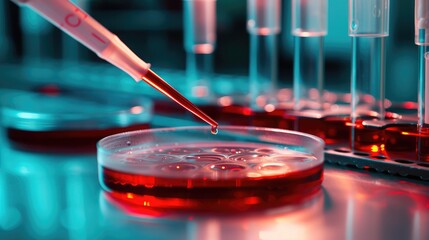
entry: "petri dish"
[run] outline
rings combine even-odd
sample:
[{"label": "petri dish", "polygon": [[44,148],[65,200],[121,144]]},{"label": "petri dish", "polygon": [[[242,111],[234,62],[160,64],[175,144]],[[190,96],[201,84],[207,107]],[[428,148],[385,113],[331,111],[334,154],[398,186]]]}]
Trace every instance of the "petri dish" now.
[{"label": "petri dish", "polygon": [[165,212],[172,211],[189,211],[230,212],[256,210],[302,201],[319,190],[323,179],[323,153],[324,143],[321,139],[311,135],[281,129],[238,126],[223,126],[215,136],[209,127],[190,127],[166,128],[127,132],[109,136],[99,141],[97,145],[97,154],[100,184],[110,197],[127,205],[129,209]]},{"label": "petri dish", "polygon": [[116,133],[149,128],[152,115],[152,100],[134,95],[112,92],[67,88],[62,88],[56,85],[46,85],[33,91],[24,91],[12,90],[7,92],[2,103],[2,116],[6,134],[11,143],[15,146],[31,150],[61,150],[73,149],[73,151],[86,148],[94,150],[96,142],[102,138]]}]

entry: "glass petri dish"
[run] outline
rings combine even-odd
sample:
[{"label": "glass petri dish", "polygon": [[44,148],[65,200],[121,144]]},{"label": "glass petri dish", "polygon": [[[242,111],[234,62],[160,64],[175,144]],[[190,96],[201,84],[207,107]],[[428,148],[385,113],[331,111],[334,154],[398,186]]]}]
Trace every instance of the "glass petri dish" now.
[{"label": "glass petri dish", "polygon": [[302,201],[319,190],[323,179],[323,153],[324,143],[321,139],[311,135],[279,129],[237,126],[225,126],[219,128],[218,134],[212,135],[210,127],[188,127],[157,129],[127,132],[106,137],[97,143],[97,154],[99,170],[99,180],[102,187],[112,198],[127,204],[128,208],[152,211],[202,211],[229,212],[254,210]]},{"label": "glass petri dish", "polygon": [[34,91],[22,91],[12,90],[7,92],[2,103],[2,118],[8,139],[16,146],[31,150],[61,150],[83,148],[88,147],[95,151],[95,145],[98,140],[109,135],[122,132],[149,128],[152,115],[152,100],[139,96],[110,92],[79,89],[62,88],[55,85],[46,85]]}]

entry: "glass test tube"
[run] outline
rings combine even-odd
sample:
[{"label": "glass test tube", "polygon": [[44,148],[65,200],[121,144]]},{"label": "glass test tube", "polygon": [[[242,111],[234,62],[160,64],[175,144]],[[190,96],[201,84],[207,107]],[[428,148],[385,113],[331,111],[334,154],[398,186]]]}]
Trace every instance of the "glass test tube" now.
[{"label": "glass test tube", "polygon": [[317,109],[322,109],[323,99],[324,65],[324,55],[323,46],[324,38],[327,34],[327,0],[292,0],[292,34],[295,38],[294,67],[294,83],[293,87],[294,95],[294,110],[300,110],[304,108]]},{"label": "glass test tube", "polygon": [[349,0],[349,36],[352,37],[352,62],[351,85],[351,121],[352,125],[351,142],[351,146],[353,150],[368,150],[374,153],[378,153],[382,151],[384,147],[383,143],[384,139],[382,132],[375,133],[373,130],[362,130],[361,120],[367,117],[371,118],[375,117],[383,121],[385,116],[384,110],[385,66],[385,38],[389,33],[389,0],[376,0],[372,1],[364,0]]},{"label": "glass test tube", "polygon": [[12,44],[8,35],[7,30],[7,16],[6,7],[7,1],[0,1],[0,61],[5,60],[9,57],[11,46]]},{"label": "glass test tube", "polygon": [[213,53],[215,49],[216,41],[216,0],[183,0],[184,20],[184,44],[187,59],[186,64],[186,71],[188,84],[188,88],[190,91],[188,95],[192,98],[197,98],[202,100],[202,98],[209,99],[213,94],[211,91],[212,87],[213,59]]},{"label": "glass test tube", "polygon": [[429,92],[428,85],[425,81],[429,81],[429,77],[428,73],[429,67],[428,63],[429,55],[429,37],[427,34],[429,31],[429,2],[421,0],[415,0],[415,43],[419,48],[419,63],[418,96],[418,122],[419,132],[423,128],[429,126],[429,111],[424,107],[429,105]]},{"label": "glass test tube", "polygon": [[419,68],[418,91],[418,118],[417,129],[418,133],[417,152],[417,159],[426,161],[429,160],[429,111],[427,107],[429,106],[429,38],[428,34],[429,30],[429,2],[424,0],[415,0],[415,44],[419,46]]},{"label": "glass test tube", "polygon": [[250,35],[250,53],[249,74],[250,106],[254,111],[262,110],[268,105],[272,106],[276,104],[275,95],[274,91],[276,86],[277,76],[277,37],[280,31],[281,0],[247,0],[247,8],[248,14],[247,29]]},{"label": "glass test tube", "polygon": [[29,8],[20,8],[20,25],[22,29],[23,49],[23,61],[30,64],[34,63],[38,64],[42,63],[43,59],[47,58],[50,52],[53,45],[46,42],[48,34],[52,28],[51,24]]}]

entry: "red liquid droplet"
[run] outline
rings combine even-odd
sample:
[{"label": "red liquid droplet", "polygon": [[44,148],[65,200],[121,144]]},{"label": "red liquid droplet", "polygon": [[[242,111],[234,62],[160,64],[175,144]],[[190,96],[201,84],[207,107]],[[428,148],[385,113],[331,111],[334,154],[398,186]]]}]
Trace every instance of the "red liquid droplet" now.
[{"label": "red liquid droplet", "polygon": [[211,129],[211,133],[215,135],[218,133],[218,129],[217,125],[212,125]]}]

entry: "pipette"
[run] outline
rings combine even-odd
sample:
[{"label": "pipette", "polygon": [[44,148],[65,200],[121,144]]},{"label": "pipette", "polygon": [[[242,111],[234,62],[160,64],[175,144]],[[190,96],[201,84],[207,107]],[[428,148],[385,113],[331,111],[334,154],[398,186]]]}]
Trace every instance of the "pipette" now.
[{"label": "pipette", "polygon": [[263,110],[266,106],[275,104],[276,103],[274,91],[277,78],[277,36],[280,32],[281,0],[248,0],[247,3],[248,14],[247,29],[250,35],[250,70],[249,74],[250,82],[250,107],[254,110]]},{"label": "pipette", "polygon": [[[385,117],[384,101],[385,67],[385,38],[389,33],[389,0],[377,0],[373,1],[363,0],[349,0],[349,36],[352,37],[352,62],[351,85],[351,122],[352,126],[351,147],[355,150],[369,151],[377,153],[383,150],[384,146],[383,142],[384,138],[383,133],[376,133],[370,130],[362,130],[361,120],[365,118],[376,118],[383,121]],[[363,131],[362,134],[357,131]]]},{"label": "pipette", "polygon": [[292,0],[292,35],[295,36],[294,69],[294,110],[299,110],[306,108],[321,110],[323,102],[324,62],[324,53],[323,46],[324,38],[327,34],[327,0],[315,0],[311,1],[305,0]]},{"label": "pipette", "polygon": [[96,53],[101,58],[109,62],[127,73],[137,81],[143,80],[151,86],[167,96],[212,126],[212,131],[216,133],[218,124],[211,118],[199,109],[176,90],[155,73],[149,69],[150,65],[139,58],[115,35],[110,32],[81,9],[69,1],[61,0],[11,0],[20,5],[25,5],[31,8],[62,30]]},{"label": "pipette", "polygon": [[197,98],[200,100],[208,100],[212,94],[212,89],[211,82],[213,67],[213,53],[215,49],[216,41],[216,0],[183,0],[184,20],[184,45],[187,56],[186,69],[189,86],[188,87],[191,91],[190,96]]},{"label": "pipette", "polygon": [[[61,44],[62,58],[64,64],[67,65],[78,63],[79,59],[85,58],[85,54],[83,54],[87,52],[80,51],[81,47],[79,43],[72,38],[71,38],[66,34],[62,34]],[[76,5],[83,9],[88,13],[91,13],[90,6],[90,0],[69,0],[72,2]]]}]

